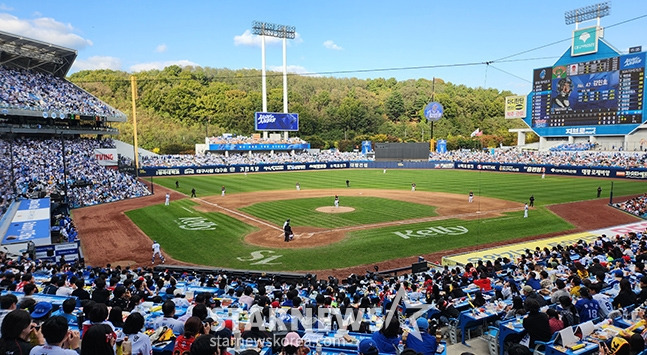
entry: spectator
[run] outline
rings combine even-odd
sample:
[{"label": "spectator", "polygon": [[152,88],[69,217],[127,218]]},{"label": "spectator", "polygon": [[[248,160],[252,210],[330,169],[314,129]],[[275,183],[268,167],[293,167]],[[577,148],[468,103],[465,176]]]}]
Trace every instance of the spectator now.
[{"label": "spectator", "polygon": [[68,331],[68,322],[63,316],[53,316],[43,323],[41,327],[41,330],[46,342],[46,345],[39,345],[34,347],[29,353],[41,355],[78,355],[79,346],[81,341],[79,331]]},{"label": "spectator", "polygon": [[2,338],[0,338],[0,354],[4,355],[23,354],[28,354],[34,346],[29,343],[29,338],[32,333],[35,335],[39,345],[43,345],[45,340],[40,330],[36,328],[36,324],[32,322],[32,319],[29,313],[23,310],[14,310],[6,315],[2,323],[1,328]]},{"label": "spectator", "polygon": [[80,355],[114,355],[115,353],[114,349],[116,342],[116,337],[111,327],[106,324],[98,324],[91,327],[86,331],[84,332],[81,345],[81,351]]},{"label": "spectator", "polygon": [[535,341],[546,341],[550,340],[552,334],[550,331],[550,325],[548,317],[545,313],[540,312],[540,305],[535,299],[526,299],[524,302],[524,306],[528,312],[528,316],[525,317],[523,321],[523,326],[530,336],[530,348],[535,348]]}]

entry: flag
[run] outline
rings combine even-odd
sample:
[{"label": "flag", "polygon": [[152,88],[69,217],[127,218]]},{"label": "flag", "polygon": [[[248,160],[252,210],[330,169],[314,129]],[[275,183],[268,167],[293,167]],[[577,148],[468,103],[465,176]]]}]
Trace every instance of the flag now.
[{"label": "flag", "polygon": [[483,134],[482,130],[481,132],[480,130],[477,134],[476,132],[476,136],[482,136]]},{"label": "flag", "polygon": [[479,135],[479,128],[478,128],[473,132],[471,133],[470,137],[473,137]]}]

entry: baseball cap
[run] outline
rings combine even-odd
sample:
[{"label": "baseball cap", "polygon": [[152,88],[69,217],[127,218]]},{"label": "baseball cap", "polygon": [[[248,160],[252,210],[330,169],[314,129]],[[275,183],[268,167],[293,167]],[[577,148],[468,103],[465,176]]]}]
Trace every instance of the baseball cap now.
[{"label": "baseball cap", "polygon": [[277,301],[273,301],[271,304],[272,308],[278,308],[280,305],[281,304]]},{"label": "baseball cap", "polygon": [[377,346],[377,345],[374,340],[370,339],[363,339],[359,344],[359,345],[358,349],[359,353],[366,355],[377,355],[379,352]]},{"label": "baseball cap", "polygon": [[427,330],[429,326],[429,323],[427,319],[425,318],[418,318],[416,322],[419,330]]},{"label": "baseball cap", "polygon": [[32,311],[31,316],[31,317],[35,319],[39,319],[45,317],[52,310],[52,306],[50,303],[46,302],[39,302],[35,305],[33,313]]},{"label": "baseball cap", "polygon": [[617,277],[623,277],[624,275],[622,271],[620,270],[615,270],[614,272],[614,276]]},{"label": "baseball cap", "polygon": [[224,321],[224,328],[226,328],[232,330],[233,328],[233,321],[230,319],[228,319]]},{"label": "baseball cap", "polygon": [[185,296],[185,294],[183,290],[179,288],[177,288],[173,291],[173,295],[175,296],[179,296],[181,297]]},{"label": "baseball cap", "polygon": [[283,346],[292,346],[296,347],[300,346],[301,338],[298,333],[294,332],[289,332],[286,336],[283,341]]},{"label": "baseball cap", "polygon": [[527,292],[529,293],[533,291],[533,288],[529,285],[525,285],[524,287],[523,285],[523,289],[522,287],[523,292]]}]

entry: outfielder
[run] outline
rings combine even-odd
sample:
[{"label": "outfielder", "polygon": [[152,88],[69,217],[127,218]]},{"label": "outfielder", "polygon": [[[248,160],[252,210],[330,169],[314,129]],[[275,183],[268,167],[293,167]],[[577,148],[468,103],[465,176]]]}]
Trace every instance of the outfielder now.
[{"label": "outfielder", "polygon": [[335,208],[338,208],[339,206],[339,199],[338,195],[335,195],[334,204]]},{"label": "outfielder", "polygon": [[159,256],[161,260],[161,263],[165,263],[165,259],[161,252],[160,245],[158,242],[154,241],[152,247],[153,254],[152,257],[152,264],[154,264],[156,255],[160,255]]}]

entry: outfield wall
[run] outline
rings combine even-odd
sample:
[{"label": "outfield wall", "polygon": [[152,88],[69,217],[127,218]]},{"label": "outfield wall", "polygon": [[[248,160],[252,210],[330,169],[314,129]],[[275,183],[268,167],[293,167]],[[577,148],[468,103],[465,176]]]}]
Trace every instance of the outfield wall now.
[{"label": "outfield wall", "polygon": [[289,171],[320,170],[357,168],[380,169],[452,169],[523,173],[557,175],[602,177],[647,180],[647,169],[639,168],[626,169],[622,168],[586,166],[564,166],[529,164],[490,163],[438,161],[415,162],[403,161],[399,162],[353,161],[342,161],[338,162],[302,163],[243,165],[187,167],[159,168],[139,168],[139,176],[170,176],[216,174],[256,172]]}]

